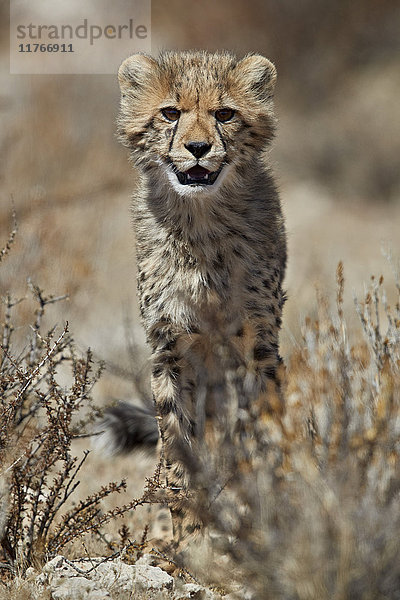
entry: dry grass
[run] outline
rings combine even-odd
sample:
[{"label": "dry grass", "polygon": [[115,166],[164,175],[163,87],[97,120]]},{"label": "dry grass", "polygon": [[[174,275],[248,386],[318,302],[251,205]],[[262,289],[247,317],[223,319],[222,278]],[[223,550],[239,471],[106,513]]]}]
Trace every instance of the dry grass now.
[{"label": "dry grass", "polygon": [[99,414],[94,408],[91,393],[102,369],[94,368],[90,349],[84,356],[78,356],[66,325],[60,333],[53,329],[44,334],[41,321],[47,306],[64,298],[45,297],[41,289],[31,285],[38,306],[31,327],[32,331],[27,346],[18,352],[13,343],[13,309],[21,300],[13,301],[9,295],[4,301],[0,336],[2,340],[0,369],[1,405],[0,447],[2,484],[6,501],[6,518],[1,529],[2,568],[13,574],[23,574],[29,566],[39,567],[47,560],[63,550],[66,545],[88,531],[100,532],[102,526],[113,518],[131,509],[132,505],[104,512],[100,510],[101,501],[109,495],[126,488],[125,482],[111,483],[70,507],[66,504],[79,485],[80,472],[87,457],[87,451],[79,458],[71,454],[71,441],[79,436]]}]

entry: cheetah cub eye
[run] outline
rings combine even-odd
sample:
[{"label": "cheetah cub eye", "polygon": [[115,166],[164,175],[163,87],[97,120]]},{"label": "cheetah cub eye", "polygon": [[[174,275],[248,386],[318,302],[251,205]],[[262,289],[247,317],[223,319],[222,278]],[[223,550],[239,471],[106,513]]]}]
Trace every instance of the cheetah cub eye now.
[{"label": "cheetah cub eye", "polygon": [[215,113],[215,118],[220,122],[224,123],[231,120],[236,112],[232,109],[228,108],[223,108],[218,110]]},{"label": "cheetah cub eye", "polygon": [[176,121],[179,119],[180,115],[181,114],[179,110],[174,107],[166,107],[161,110],[162,115],[169,121]]}]

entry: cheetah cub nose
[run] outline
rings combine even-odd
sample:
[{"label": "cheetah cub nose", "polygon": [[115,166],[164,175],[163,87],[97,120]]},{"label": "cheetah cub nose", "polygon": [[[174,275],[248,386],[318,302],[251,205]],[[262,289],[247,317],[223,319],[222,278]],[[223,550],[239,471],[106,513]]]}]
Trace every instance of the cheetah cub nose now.
[{"label": "cheetah cub nose", "polygon": [[195,141],[185,144],[185,148],[192,153],[195,157],[195,158],[199,159],[205,155],[211,148],[211,144],[210,144],[203,142],[193,142]]}]

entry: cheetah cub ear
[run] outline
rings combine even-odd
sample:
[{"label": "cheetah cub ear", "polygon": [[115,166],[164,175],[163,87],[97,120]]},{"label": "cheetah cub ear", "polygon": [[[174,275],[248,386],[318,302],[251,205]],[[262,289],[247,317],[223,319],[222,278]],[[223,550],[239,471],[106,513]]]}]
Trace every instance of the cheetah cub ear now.
[{"label": "cheetah cub ear", "polygon": [[139,87],[146,83],[157,66],[157,61],[150,56],[143,54],[134,54],[123,61],[118,72],[118,76],[121,92],[123,93],[134,88]]},{"label": "cheetah cub ear", "polygon": [[277,77],[276,69],[272,62],[260,55],[248,55],[238,62],[235,68],[235,75],[247,89],[251,90],[260,101],[265,102],[272,98]]}]

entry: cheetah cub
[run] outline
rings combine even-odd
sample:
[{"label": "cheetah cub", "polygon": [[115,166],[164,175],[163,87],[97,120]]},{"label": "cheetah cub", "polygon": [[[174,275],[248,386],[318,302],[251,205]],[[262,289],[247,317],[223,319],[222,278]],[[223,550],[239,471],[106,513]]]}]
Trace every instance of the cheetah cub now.
[{"label": "cheetah cub", "polygon": [[[219,366],[216,349],[219,343],[222,328],[230,340],[242,369],[239,384],[251,393],[243,394],[248,404],[274,380],[279,362],[278,341],[284,295],[281,287],[286,265],[286,238],[279,197],[268,162],[267,150],[274,135],[273,93],[276,77],[275,65],[260,55],[249,55],[240,60],[228,53],[193,52],[164,52],[156,59],[140,53],[127,58],[120,67],[121,108],[119,120],[119,137],[130,151],[132,161],[140,170],[138,185],[133,197],[133,216],[136,239],[140,309],[152,355],[152,388],[168,485],[173,490],[190,489],[191,479],[185,456],[196,452],[196,439],[208,429],[199,423],[199,386],[207,391],[203,400],[205,420],[218,410],[218,388]],[[174,535],[179,537],[180,507],[173,511]],[[243,400],[241,411],[249,408]],[[133,435],[140,436],[134,426]]]}]

